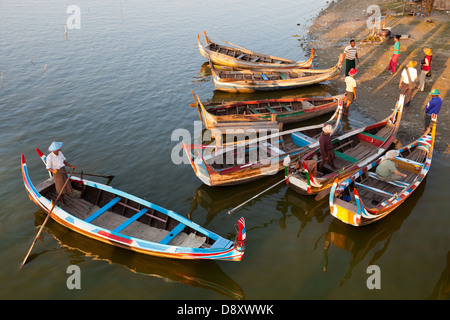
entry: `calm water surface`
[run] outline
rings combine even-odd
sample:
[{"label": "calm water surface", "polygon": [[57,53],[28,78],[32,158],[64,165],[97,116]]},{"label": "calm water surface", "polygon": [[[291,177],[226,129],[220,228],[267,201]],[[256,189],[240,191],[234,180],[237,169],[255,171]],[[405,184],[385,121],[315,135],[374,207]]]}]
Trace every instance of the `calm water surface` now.
[{"label": "calm water surface", "polygon": [[[296,41],[305,35],[305,28],[326,4],[326,0],[280,1],[259,0],[255,1],[76,1],[81,10],[81,29],[68,30],[68,41],[64,31],[70,1],[1,1],[0,6],[0,64],[5,92],[0,89],[0,202],[0,298],[5,299],[398,299],[441,299],[449,289],[450,246],[448,198],[449,158],[445,151],[448,132],[438,126],[439,140],[431,170],[425,182],[413,196],[388,218],[366,228],[356,229],[341,224],[330,216],[327,201],[318,202],[296,194],[283,185],[273,189],[231,215],[226,212],[279,181],[280,175],[242,186],[214,189],[201,184],[189,166],[172,164],[170,155],[177,141],[171,141],[171,134],[177,127],[192,131],[198,113],[188,105],[193,102],[191,89],[203,99],[250,99],[288,95],[309,96],[328,96],[336,93],[327,84],[288,92],[234,95],[216,92],[196,46],[196,33],[205,29],[214,40],[227,40],[253,50],[301,61],[308,55]],[[234,226],[241,215],[246,219],[248,240],[246,253],[242,262],[182,261],[152,258],[97,243],[73,233],[53,222],[48,223],[41,241],[36,243],[27,265],[18,273],[17,268],[28,250],[39,226],[45,217],[28,198],[21,180],[20,153],[25,155],[33,182],[37,184],[48,176],[34,149],[46,150],[52,140],[65,141],[63,151],[69,162],[86,172],[115,175],[112,186],[142,197],[190,218],[199,224],[231,239],[235,236]],[[356,127],[376,121],[368,109],[359,109],[345,120],[348,127]],[[81,268],[82,290],[68,290],[66,268],[73,264]],[[366,285],[368,265],[377,264],[381,270],[381,290],[369,290]],[[405,117],[405,129],[400,133],[406,140],[418,135],[415,128],[421,128],[421,122],[413,117]]]}]

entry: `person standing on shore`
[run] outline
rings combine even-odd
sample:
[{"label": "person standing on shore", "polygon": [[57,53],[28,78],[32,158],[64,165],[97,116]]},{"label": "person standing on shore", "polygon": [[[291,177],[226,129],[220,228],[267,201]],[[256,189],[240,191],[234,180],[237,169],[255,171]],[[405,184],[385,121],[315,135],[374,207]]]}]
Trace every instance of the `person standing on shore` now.
[{"label": "person standing on shore", "polygon": [[404,106],[405,108],[409,107],[411,100],[413,92],[416,89],[417,71],[414,67],[418,64],[414,61],[410,61],[407,66],[402,72],[399,87],[401,90],[401,94],[406,96],[406,98]]},{"label": "person standing on shore", "polygon": [[359,63],[359,59],[357,51],[357,48],[355,44],[355,40],[353,39],[351,40],[350,41],[350,45],[346,46],[345,50],[344,48],[343,58],[346,62],[346,67],[345,76],[348,76],[350,69],[355,68],[356,68],[356,63],[360,64]]},{"label": "person standing on shore", "polygon": [[348,112],[350,104],[356,99],[356,81],[354,78],[355,74],[356,76],[357,71],[354,67],[349,71],[349,75],[345,77],[346,89],[345,97],[346,99],[346,106],[344,111],[344,115],[348,115]]},{"label": "person standing on shore", "polygon": [[396,72],[397,64],[398,59],[400,55],[400,35],[395,35],[394,40],[395,38],[395,43],[393,47],[392,46],[391,51],[393,51],[393,55],[390,61],[389,65],[388,70],[390,73],[390,74],[394,74]]},{"label": "person standing on shore", "polygon": [[432,98],[431,99],[428,103],[425,108],[425,113],[424,126],[426,131],[427,129],[430,125],[432,114],[434,114],[438,115],[442,105],[443,100],[439,97],[440,93],[437,89],[433,89],[429,94]]},{"label": "person standing on shore", "polygon": [[422,93],[424,91],[425,81],[427,76],[430,76],[427,74],[431,74],[431,70],[432,50],[429,48],[424,48],[423,50],[425,54],[425,58],[422,60],[421,65],[421,73],[419,77],[419,89]]},{"label": "person standing on shore", "polygon": [[64,195],[72,192],[72,188],[69,181],[65,186],[65,183],[68,178],[68,176],[64,166],[69,166],[75,170],[77,168],[69,164],[64,156],[61,151],[63,144],[62,142],[52,142],[48,149],[50,153],[47,157],[46,167],[53,175],[53,177],[57,194],[61,193],[60,199],[63,204],[65,203],[64,199]]}]

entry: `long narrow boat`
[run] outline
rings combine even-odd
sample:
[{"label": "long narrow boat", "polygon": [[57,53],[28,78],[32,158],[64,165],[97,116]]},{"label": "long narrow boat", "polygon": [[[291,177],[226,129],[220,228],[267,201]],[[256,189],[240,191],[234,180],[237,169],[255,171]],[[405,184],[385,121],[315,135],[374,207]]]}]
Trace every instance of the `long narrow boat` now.
[{"label": "long narrow boat", "polygon": [[197,108],[200,117],[206,129],[212,129],[215,124],[222,122],[267,121],[275,120],[279,123],[293,123],[303,121],[329,113],[333,112],[337,109],[339,99],[343,99],[343,95],[322,98],[318,97],[312,98],[269,99],[263,100],[247,101],[227,103],[226,104],[217,102],[203,103],[198,96],[194,96],[195,102],[194,106]]},{"label": "long narrow boat", "polygon": [[418,139],[412,143],[404,147],[397,150],[398,156],[393,160],[402,173],[407,174],[407,177],[393,182],[387,182],[379,180],[375,171],[378,164],[382,161],[382,157],[379,158],[341,182],[337,181],[333,184],[329,197],[330,213],[336,218],[347,224],[355,226],[361,226],[369,224],[379,220],[386,216],[402,204],[417,188],[425,178],[430,168],[432,159],[435,137],[437,116],[433,114],[430,128]]},{"label": "long narrow boat", "polygon": [[[275,174],[284,168],[283,161],[288,155],[291,160],[297,159],[301,154],[318,145],[318,138],[324,126],[328,124],[333,126],[332,134],[336,133],[339,129],[341,124],[343,105],[341,99],[340,104],[333,115],[327,122],[323,123],[266,135],[261,137],[229,144],[220,147],[205,145],[189,145],[184,144],[183,147],[190,161],[192,167],[197,177],[206,184],[210,186],[221,186],[241,184]],[[201,151],[206,151],[202,156]]]},{"label": "long narrow boat", "polygon": [[342,64],[342,55],[340,55],[339,60],[334,67],[327,69],[305,69],[269,70],[250,70],[236,69],[228,67],[216,66],[210,62],[210,65],[215,89],[228,92],[244,92],[267,91],[293,89],[316,84],[333,79],[339,76],[340,71]]},{"label": "long narrow boat", "polygon": [[269,55],[257,53],[232,44],[228,42],[224,45],[217,44],[211,41],[204,30],[206,45],[202,45],[199,34],[197,32],[197,38],[199,50],[202,56],[218,65],[247,69],[267,69],[306,68],[310,68],[311,66],[314,55],[314,49],[312,49],[310,57],[307,61],[294,61]]},{"label": "long narrow boat", "polygon": [[[302,156],[299,161],[302,163],[303,168],[289,177],[288,184],[292,189],[301,194],[308,195],[313,195],[321,193],[321,197],[329,192],[332,185],[336,178],[340,180],[346,178],[356,171],[362,168],[375,159],[384,154],[394,140],[396,136],[401,120],[403,110],[404,96],[401,95],[392,114],[383,120],[371,125],[350,131],[333,139],[332,142],[334,149],[335,159],[334,164],[336,168],[332,168],[326,163],[322,165],[320,162],[323,161],[320,151],[320,147],[315,148]],[[315,160],[317,163],[317,172],[315,178],[309,171],[304,160]]]},{"label": "long narrow boat", "polygon": [[[109,186],[72,176],[70,180],[73,188],[73,193],[65,196],[65,205],[56,204],[52,212],[52,202],[56,200],[57,195],[53,178],[49,178],[36,186],[31,182],[23,153],[21,159],[22,174],[24,185],[31,200],[47,213],[51,212],[51,218],[71,230],[105,243],[137,252],[154,256],[183,259],[213,259],[233,261],[240,261],[244,255],[246,236],[244,218],[239,219],[239,231],[235,241],[228,240],[204,228],[184,217],[172,211],[161,207],[155,204]],[[45,162],[45,156],[37,149],[39,154]]]}]

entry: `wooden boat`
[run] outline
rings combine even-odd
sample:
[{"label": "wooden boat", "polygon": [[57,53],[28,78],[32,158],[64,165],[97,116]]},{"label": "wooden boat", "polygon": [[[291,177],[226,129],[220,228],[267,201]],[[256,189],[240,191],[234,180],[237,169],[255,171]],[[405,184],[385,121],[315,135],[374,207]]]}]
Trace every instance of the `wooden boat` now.
[{"label": "wooden boat", "polygon": [[[65,196],[65,205],[61,206],[57,203],[52,212],[52,203],[57,197],[53,178],[49,178],[36,186],[31,182],[24,157],[22,153],[21,161],[23,182],[31,200],[47,213],[51,211],[51,216],[55,221],[72,230],[86,236],[111,245],[154,256],[183,259],[213,259],[233,261],[240,261],[244,255],[246,236],[244,218],[239,219],[239,232],[235,241],[228,240],[200,226],[186,218],[172,211],[161,207],[155,204],[109,186],[72,176],[71,181],[74,193]],[[39,154],[45,162],[45,156],[37,149]]]},{"label": "wooden boat", "polygon": [[[325,124],[331,124],[333,127],[332,135],[339,130],[341,124],[343,104],[341,99],[341,102],[333,115],[327,122],[295,129],[279,132],[256,138],[225,145],[218,148],[212,145],[189,145],[184,144],[183,147],[190,161],[192,167],[197,177],[206,184],[210,186],[217,186],[236,185],[252,181],[266,176],[275,174],[284,168],[283,161],[288,155],[290,159],[295,159],[308,150],[318,145],[318,138]],[[204,151],[202,156],[200,151]]]},{"label": "wooden boat", "polygon": [[[336,178],[340,180],[346,178],[354,172],[364,167],[369,163],[383,154],[389,147],[394,140],[400,124],[403,108],[404,96],[401,95],[392,114],[383,120],[374,124],[350,131],[335,138],[332,141],[334,149],[335,159],[334,164],[336,169],[331,168],[327,163],[321,165],[322,158],[320,152],[320,146],[315,148],[302,156],[299,161],[302,163],[303,169],[298,171],[289,177],[288,182],[289,187],[301,194],[308,195],[313,195],[321,193],[318,200],[323,196],[328,194],[329,190]],[[305,164],[305,160],[315,160],[317,163],[317,174],[314,178]]]},{"label": "wooden boat", "polygon": [[338,62],[334,67],[327,69],[305,69],[269,70],[248,70],[236,69],[229,67],[216,66],[210,62],[211,71],[213,78],[215,89],[228,92],[244,92],[267,91],[292,89],[316,84],[333,79],[339,76],[340,71],[342,64],[342,53]]},{"label": "wooden boat", "polygon": [[377,166],[384,159],[380,157],[341,182],[337,181],[332,186],[329,199],[330,211],[333,216],[345,223],[355,226],[361,226],[369,224],[379,220],[386,216],[402,204],[417,188],[425,178],[430,168],[434,146],[437,116],[433,115],[430,128],[417,140],[402,148],[397,149],[398,156],[393,160],[402,173],[407,174],[407,177],[393,182],[387,182],[379,180],[375,171]]},{"label": "wooden boat", "polygon": [[269,68],[274,69],[299,68],[310,68],[311,66],[314,55],[314,49],[312,49],[310,57],[307,61],[295,61],[268,55],[257,53],[227,42],[223,45],[218,44],[211,41],[204,30],[204,35],[206,43],[205,47],[201,44],[199,35],[197,32],[197,38],[199,50],[202,56],[211,61],[215,64],[220,65],[246,69],[265,69]]},{"label": "wooden boat", "polygon": [[272,99],[226,103],[211,102],[203,104],[199,97],[194,95],[195,103],[194,105],[197,109],[200,117],[206,129],[212,129],[216,123],[224,122],[266,121],[276,121],[279,123],[291,123],[303,121],[329,113],[333,112],[337,109],[339,99],[343,99],[343,95],[321,98],[301,98],[279,99]]}]

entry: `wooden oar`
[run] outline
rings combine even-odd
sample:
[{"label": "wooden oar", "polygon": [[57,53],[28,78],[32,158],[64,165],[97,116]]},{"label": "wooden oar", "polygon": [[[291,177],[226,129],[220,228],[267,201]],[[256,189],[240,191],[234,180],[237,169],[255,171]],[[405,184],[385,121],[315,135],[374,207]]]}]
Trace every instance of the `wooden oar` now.
[{"label": "wooden oar", "polygon": [[39,237],[46,223],[51,215],[52,212],[56,205],[56,204],[65,188],[67,184],[70,180],[70,178],[74,172],[73,168],[72,171],[68,177],[61,190],[52,206],[52,207],[47,216],[33,242],[27,254],[19,268],[20,269],[21,269],[27,260],[28,257],[31,252],[32,248],[33,248],[35,243]]},{"label": "wooden oar", "polygon": [[292,174],[286,177],[282,180],[278,182],[261,192],[244,202],[231,210],[228,211],[228,214],[230,214],[247,203],[256,198],[262,194],[266,192],[276,186],[280,184],[290,178],[290,177]]},{"label": "wooden oar", "polygon": [[102,177],[109,179],[113,179],[114,177],[114,175],[103,175],[90,173],[86,173],[82,171],[80,172],[75,172],[72,174],[77,174],[82,176],[85,175],[91,176]]}]

